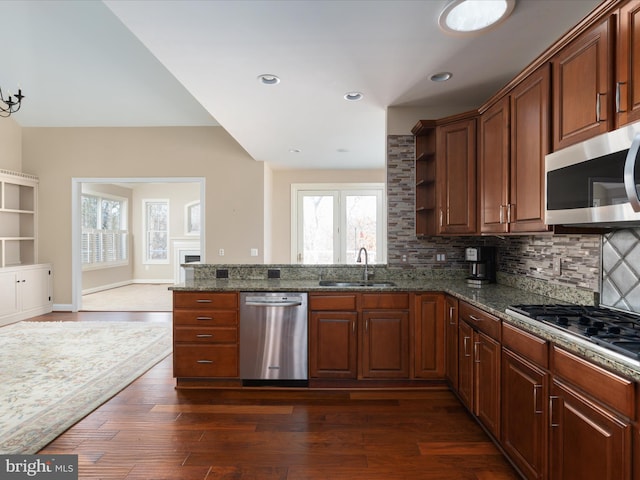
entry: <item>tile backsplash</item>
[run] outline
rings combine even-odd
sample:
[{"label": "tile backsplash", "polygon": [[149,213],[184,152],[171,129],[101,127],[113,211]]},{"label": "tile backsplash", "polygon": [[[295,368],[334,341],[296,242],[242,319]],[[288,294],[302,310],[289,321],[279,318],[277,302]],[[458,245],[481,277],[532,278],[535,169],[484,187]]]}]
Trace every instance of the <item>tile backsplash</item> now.
[{"label": "tile backsplash", "polygon": [[602,244],[602,285],[601,304],[624,310],[640,313],[640,228],[615,231],[604,236]]},{"label": "tile backsplash", "polygon": [[[454,274],[464,273],[468,268],[464,260],[464,247],[472,245],[492,245],[497,247],[499,281],[518,282],[518,286],[556,296],[555,287],[574,290],[583,293],[586,301],[599,291],[602,235],[546,235],[493,237],[495,236],[417,238],[415,234],[415,174],[414,170],[415,144],[413,135],[389,135],[387,141],[388,252],[388,265],[394,267],[441,269],[448,270]],[[436,253],[446,253],[446,262],[436,262]],[[559,260],[561,264],[561,274],[557,274],[552,267]]]}]

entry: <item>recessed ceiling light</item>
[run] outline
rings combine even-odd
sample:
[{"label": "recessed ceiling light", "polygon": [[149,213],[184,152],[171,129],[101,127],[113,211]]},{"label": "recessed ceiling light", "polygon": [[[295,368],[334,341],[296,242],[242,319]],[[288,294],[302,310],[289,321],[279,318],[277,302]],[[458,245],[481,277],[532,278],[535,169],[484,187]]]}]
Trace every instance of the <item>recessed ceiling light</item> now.
[{"label": "recessed ceiling light", "polygon": [[354,91],[350,92],[349,92],[344,95],[344,99],[348,100],[349,101],[357,101],[362,99],[364,95],[360,92]]},{"label": "recessed ceiling light", "polygon": [[507,18],[511,13],[515,6],[515,0],[452,0],[444,9],[440,15],[438,22],[441,28],[448,33],[460,34],[477,33],[493,27]]},{"label": "recessed ceiling light", "polygon": [[350,151],[346,148],[338,148],[336,151],[339,153],[347,153]]},{"label": "recessed ceiling light", "polygon": [[257,77],[257,78],[260,83],[266,85],[275,85],[279,83],[280,83],[280,79],[278,76],[270,74],[262,74]]},{"label": "recessed ceiling light", "polygon": [[430,80],[434,81],[435,82],[443,82],[448,80],[452,77],[452,73],[448,72],[441,72],[431,75]]},{"label": "recessed ceiling light", "polygon": [[289,151],[289,153],[300,153],[301,151],[300,149],[296,148],[290,148]]}]

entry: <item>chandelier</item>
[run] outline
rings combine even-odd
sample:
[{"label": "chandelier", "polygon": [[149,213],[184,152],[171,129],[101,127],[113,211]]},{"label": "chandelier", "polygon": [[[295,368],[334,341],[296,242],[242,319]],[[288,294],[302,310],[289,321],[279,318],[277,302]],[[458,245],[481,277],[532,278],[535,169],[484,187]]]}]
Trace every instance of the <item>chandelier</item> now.
[{"label": "chandelier", "polygon": [[18,93],[14,95],[9,94],[6,100],[0,87],[0,101],[5,105],[0,104],[0,117],[9,117],[13,113],[17,112],[21,106],[21,102],[24,97],[21,92],[21,89],[18,89]]}]

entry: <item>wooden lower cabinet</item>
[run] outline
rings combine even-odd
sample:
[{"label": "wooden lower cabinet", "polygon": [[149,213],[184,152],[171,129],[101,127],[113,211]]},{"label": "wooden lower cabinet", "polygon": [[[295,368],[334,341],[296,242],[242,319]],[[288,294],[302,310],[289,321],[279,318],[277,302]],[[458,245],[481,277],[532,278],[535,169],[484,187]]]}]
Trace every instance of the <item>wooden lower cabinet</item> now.
[{"label": "wooden lower cabinet", "polygon": [[481,332],[475,332],[474,345],[474,377],[475,403],[474,412],[482,424],[493,434],[496,439],[500,437],[500,343]]},{"label": "wooden lower cabinet", "polygon": [[550,416],[551,433],[550,438],[550,478],[560,480],[578,480],[631,479],[631,424],[620,416],[587,398],[565,383],[554,379],[551,389]]},{"label": "wooden lower cabinet", "polygon": [[458,299],[447,294],[445,297],[445,376],[454,390],[458,390]]},{"label": "wooden lower cabinet", "polygon": [[460,320],[458,334],[458,388],[457,392],[463,404],[472,412],[474,412],[474,379],[473,348],[474,330],[465,322]]},{"label": "wooden lower cabinet", "polygon": [[357,326],[358,316],[357,312],[312,311],[310,315],[309,372],[311,378],[330,378],[353,379],[357,378]]},{"label": "wooden lower cabinet", "polygon": [[175,378],[239,378],[238,293],[186,292],[174,291],[173,330],[174,351],[173,358],[173,373]]},{"label": "wooden lower cabinet", "polygon": [[445,370],[445,296],[441,294],[415,294],[414,361],[414,377],[422,379],[443,379]]},{"label": "wooden lower cabinet", "polygon": [[409,379],[409,311],[381,311],[363,311],[362,316],[362,378]]},{"label": "wooden lower cabinet", "polygon": [[501,430],[501,440],[504,450],[525,477],[530,480],[547,478],[547,436],[548,424],[547,420],[549,388],[549,373],[515,353],[503,348],[502,353]]}]

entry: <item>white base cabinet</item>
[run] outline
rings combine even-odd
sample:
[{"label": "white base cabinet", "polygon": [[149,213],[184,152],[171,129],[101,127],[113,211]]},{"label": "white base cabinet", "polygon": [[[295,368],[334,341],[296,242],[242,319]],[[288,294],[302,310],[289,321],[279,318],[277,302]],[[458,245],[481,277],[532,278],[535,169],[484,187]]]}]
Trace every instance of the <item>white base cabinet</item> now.
[{"label": "white base cabinet", "polygon": [[27,266],[0,268],[0,326],[15,322],[43,314],[51,312],[53,303],[52,298],[52,269],[50,264],[36,264]]}]

